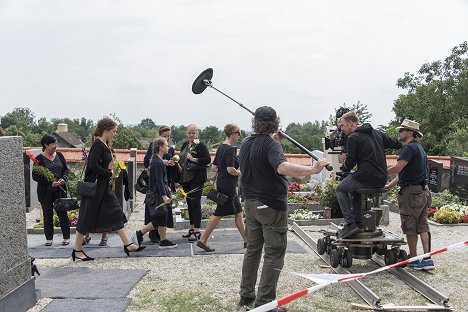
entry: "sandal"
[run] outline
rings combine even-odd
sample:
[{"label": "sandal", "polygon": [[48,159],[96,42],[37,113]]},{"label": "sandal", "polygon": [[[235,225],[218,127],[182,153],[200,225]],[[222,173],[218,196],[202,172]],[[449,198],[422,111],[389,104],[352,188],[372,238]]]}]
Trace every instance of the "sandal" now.
[{"label": "sandal", "polygon": [[107,236],[106,238],[102,238],[99,244],[98,245],[102,247],[107,246]]},{"label": "sandal", "polygon": [[82,245],[85,245],[89,243],[91,239],[91,237],[86,237],[88,238],[84,237],[83,240]]},{"label": "sandal", "polygon": [[69,239],[65,239],[62,241],[62,245],[65,246],[69,245]]},{"label": "sandal", "polygon": [[200,248],[201,248],[207,252],[211,252],[215,251],[215,249],[210,247],[206,244],[202,243],[201,241],[197,241],[197,244],[196,245]]},{"label": "sandal", "polygon": [[52,246],[53,241],[51,240],[49,241],[47,241],[44,245],[48,247],[51,246]]}]

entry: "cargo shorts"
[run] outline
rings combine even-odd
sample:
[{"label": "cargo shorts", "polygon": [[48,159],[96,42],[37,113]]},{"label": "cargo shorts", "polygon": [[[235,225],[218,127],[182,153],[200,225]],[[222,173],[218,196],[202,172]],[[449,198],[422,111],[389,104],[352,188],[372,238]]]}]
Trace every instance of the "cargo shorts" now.
[{"label": "cargo shorts", "polygon": [[427,187],[423,187],[420,185],[408,185],[401,189],[398,195],[398,203],[400,212],[401,224],[401,228],[404,234],[415,235],[426,232],[429,232],[429,226],[427,218],[428,213],[427,208],[431,206],[432,201],[431,194]]}]

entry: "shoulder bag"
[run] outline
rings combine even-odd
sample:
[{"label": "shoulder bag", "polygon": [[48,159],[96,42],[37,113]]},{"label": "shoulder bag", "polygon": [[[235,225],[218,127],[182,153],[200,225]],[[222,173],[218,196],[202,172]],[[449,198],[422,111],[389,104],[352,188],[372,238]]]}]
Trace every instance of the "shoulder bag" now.
[{"label": "shoulder bag", "polygon": [[77,188],[76,192],[78,196],[85,197],[94,197],[96,194],[97,190],[97,186],[96,182],[86,182],[82,180],[83,178],[84,172],[87,166],[88,161],[88,157],[87,157],[82,171],[81,174],[80,181],[77,182]]},{"label": "shoulder bag", "polygon": [[[57,211],[57,212],[74,210],[79,209],[79,206],[77,198],[73,197],[70,196],[68,182],[67,183],[66,198],[57,198],[53,203],[53,209]],[[64,191],[62,187],[60,187],[60,188]]]}]

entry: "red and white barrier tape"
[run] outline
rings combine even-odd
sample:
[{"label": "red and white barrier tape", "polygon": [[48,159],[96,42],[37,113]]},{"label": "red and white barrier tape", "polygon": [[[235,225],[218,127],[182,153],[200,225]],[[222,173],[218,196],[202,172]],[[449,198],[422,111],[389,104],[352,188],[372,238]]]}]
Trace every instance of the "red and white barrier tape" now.
[{"label": "red and white barrier tape", "polygon": [[408,259],[394,264],[382,267],[370,272],[353,274],[310,274],[291,272],[290,273],[307,278],[317,283],[315,286],[305,289],[299,291],[250,310],[250,312],[266,312],[291,302],[303,296],[317,291],[331,284],[347,282],[364,277],[368,275],[373,274],[406,264],[408,263],[451,250],[465,246],[468,246],[468,241],[462,241],[444,248]]}]

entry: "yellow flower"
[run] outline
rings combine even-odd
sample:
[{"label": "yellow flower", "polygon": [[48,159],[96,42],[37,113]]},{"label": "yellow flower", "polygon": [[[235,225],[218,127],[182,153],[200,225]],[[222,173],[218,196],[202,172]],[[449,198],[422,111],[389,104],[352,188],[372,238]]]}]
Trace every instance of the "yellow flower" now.
[{"label": "yellow flower", "polygon": [[120,168],[120,169],[124,170],[125,168],[125,164],[120,160],[118,160],[118,165]]},{"label": "yellow flower", "polygon": [[183,198],[186,198],[187,196],[187,194],[181,186],[179,189],[181,194]]}]

